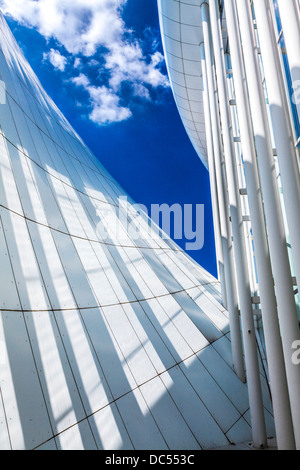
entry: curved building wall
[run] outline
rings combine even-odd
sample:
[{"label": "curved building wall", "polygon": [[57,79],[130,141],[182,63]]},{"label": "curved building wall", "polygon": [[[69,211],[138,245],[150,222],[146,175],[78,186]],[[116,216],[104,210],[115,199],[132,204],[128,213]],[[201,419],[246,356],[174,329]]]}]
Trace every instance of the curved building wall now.
[{"label": "curved building wall", "polygon": [[[117,211],[120,195],[129,199],[128,221],[148,230],[148,217],[137,214],[134,204],[88,149],[45,92],[17,45],[2,15],[0,21],[0,70],[2,101],[0,105],[0,334],[0,449],[199,449],[225,445],[251,439],[247,386],[239,380],[232,369],[228,314],[221,302],[219,282],[192,260],[170,239],[159,236],[159,229],[153,226],[148,234],[135,241],[125,227],[122,233],[111,228],[122,218]],[[263,380],[267,420],[272,430],[272,415],[267,386]],[[104,220],[107,228],[106,238],[97,228]]]},{"label": "curved building wall", "polygon": [[[200,45],[203,41],[201,10],[201,0],[197,1],[158,0],[158,6],[160,25],[163,45],[167,67],[174,98],[181,118],[186,131],[197,153],[204,165],[208,168],[207,140],[206,133],[204,111],[202,70]],[[224,30],[224,40],[226,40],[226,30]],[[225,14],[222,21],[225,22]]]},{"label": "curved building wall", "polygon": [[202,35],[202,23],[200,11],[200,2],[179,2],[175,0],[166,1],[162,0],[158,0],[158,5],[163,44],[168,72],[175,101],[181,118],[187,133],[197,153],[206,167],[208,167],[207,148],[206,141],[203,102],[202,70],[201,65],[200,44],[203,40]]}]

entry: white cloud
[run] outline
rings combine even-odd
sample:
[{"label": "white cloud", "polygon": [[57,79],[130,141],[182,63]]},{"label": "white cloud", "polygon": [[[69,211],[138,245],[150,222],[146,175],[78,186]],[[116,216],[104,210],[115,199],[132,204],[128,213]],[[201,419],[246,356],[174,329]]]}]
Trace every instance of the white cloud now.
[{"label": "white cloud", "polygon": [[119,97],[113,90],[108,88],[105,86],[96,86],[91,84],[87,76],[81,73],[79,76],[73,78],[72,82],[78,86],[82,86],[86,90],[89,95],[92,110],[89,117],[92,121],[99,125],[106,125],[115,122],[119,122],[128,119],[132,114],[129,108],[121,106]]},{"label": "white cloud", "polygon": [[72,80],[70,80],[78,86],[84,86],[82,87],[87,88],[90,84],[90,82],[86,75],[85,76],[82,72],[79,76],[72,78]]},{"label": "white cloud", "polygon": [[101,125],[105,124],[109,124],[113,122],[119,122],[127,119],[131,117],[132,113],[130,109],[120,105],[120,98],[108,88],[104,86],[99,87],[91,86],[88,89],[91,98],[93,109],[90,115],[90,119],[94,122]]},{"label": "white cloud", "polygon": [[76,57],[74,61],[74,65],[73,63],[74,68],[75,68],[79,69],[82,65],[82,62],[80,58],[78,57]]},{"label": "white cloud", "polygon": [[27,26],[36,28],[41,34],[47,38],[53,37],[63,45],[69,53],[76,54],[81,53],[87,56],[93,55],[99,45],[109,46],[110,44],[120,40],[122,35],[126,28],[120,13],[120,9],[127,0],[16,0],[1,0],[0,5],[4,14],[10,15],[21,23]]},{"label": "white cloud", "polygon": [[130,86],[132,95],[128,99],[128,103],[134,95],[146,100],[150,99],[150,89],[156,89],[160,87],[169,87],[168,79],[161,71],[163,56],[154,50],[155,41],[149,28],[145,28],[151,40],[151,53],[147,57],[143,50],[142,41],[138,41],[133,32],[127,28],[122,17],[122,9],[126,4],[128,0],[0,0],[0,5],[4,14],[10,15],[25,26],[35,28],[47,39],[54,39],[57,45],[57,49],[52,49],[44,54],[44,59],[48,59],[56,69],[64,71],[68,59],[57,50],[63,46],[67,52],[73,56],[74,70],[86,71],[86,67],[94,67],[98,64],[99,54],[102,54],[101,66],[104,73],[90,83],[90,79],[81,74],[73,80],[73,84],[84,86],[88,92],[94,109],[89,118],[98,123],[104,123],[123,120],[131,116],[131,111],[127,108],[120,105],[122,86],[125,82]]},{"label": "white cloud", "polygon": [[55,69],[57,69],[61,71],[64,71],[67,63],[67,58],[61,54],[58,50],[54,50],[52,47],[48,53],[44,53],[43,56],[43,60],[49,60]]},{"label": "white cloud", "polygon": [[109,53],[105,56],[106,62],[105,67],[111,72],[110,84],[114,89],[118,88],[122,82],[127,81],[134,83],[144,83],[156,87],[161,86],[166,87],[169,83],[165,75],[162,74],[157,66],[161,64],[163,60],[161,53],[156,53],[151,56],[150,62],[147,62],[144,57],[141,47],[137,41],[131,43],[127,43],[123,42],[114,44],[110,49]]}]

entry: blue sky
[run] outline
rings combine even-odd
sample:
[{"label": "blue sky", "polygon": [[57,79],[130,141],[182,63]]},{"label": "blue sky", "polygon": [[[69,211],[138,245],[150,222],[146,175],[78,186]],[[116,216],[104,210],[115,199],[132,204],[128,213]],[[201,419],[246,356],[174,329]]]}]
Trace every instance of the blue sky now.
[{"label": "blue sky", "polygon": [[[13,0],[0,0],[0,6],[20,46],[46,90],[81,137],[112,175],[136,201],[150,208],[151,204],[205,204],[205,232],[203,249],[188,253],[212,274],[216,275],[215,254],[208,173],[196,154],[186,134],[175,106],[165,67],[160,36],[156,0]],[[186,239],[175,241],[184,248]]]}]

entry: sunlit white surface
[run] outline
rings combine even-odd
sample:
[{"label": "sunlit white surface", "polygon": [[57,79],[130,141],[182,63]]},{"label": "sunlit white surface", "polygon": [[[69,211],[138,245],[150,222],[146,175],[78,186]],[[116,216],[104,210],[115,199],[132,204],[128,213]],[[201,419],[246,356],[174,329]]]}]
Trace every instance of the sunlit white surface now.
[{"label": "sunlit white surface", "polygon": [[[131,239],[130,233],[110,231],[104,240],[96,227],[103,216],[114,221],[118,197],[125,193],[90,152],[45,92],[14,40],[3,18],[0,18],[0,77],[6,85],[7,101],[0,106],[0,268],[0,349],[3,354],[0,361],[0,449],[196,449],[217,447],[251,438],[247,387],[238,380],[231,367],[231,352],[227,313],[221,303],[219,282],[193,261],[171,240],[158,237],[159,229],[153,226],[150,238]],[[148,223],[145,213],[139,216],[132,205],[132,213],[146,230]],[[271,416],[267,387],[265,393],[266,413]],[[176,16],[177,2],[171,1],[175,8],[168,13]]]}]

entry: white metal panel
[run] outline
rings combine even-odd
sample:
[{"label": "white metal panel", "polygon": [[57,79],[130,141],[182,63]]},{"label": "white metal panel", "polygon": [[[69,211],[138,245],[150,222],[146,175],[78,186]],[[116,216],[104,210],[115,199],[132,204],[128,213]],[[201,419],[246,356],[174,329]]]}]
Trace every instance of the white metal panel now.
[{"label": "white metal panel", "polygon": [[35,312],[26,314],[26,325],[38,371],[42,390],[44,395],[54,433],[58,433],[73,425],[78,421],[83,419],[85,415],[83,407],[65,351],[59,335],[54,315],[52,312]]},{"label": "white metal panel", "polygon": [[153,294],[149,288],[147,283],[142,277],[126,254],[122,247],[111,246],[107,246],[108,250],[118,266],[123,275],[137,299],[142,299],[149,298],[153,297]]},{"label": "white metal panel", "polygon": [[83,203],[83,198],[85,202],[88,202],[88,199],[83,197],[80,193],[69,186],[65,184],[64,188],[66,196],[69,200],[75,215],[76,213],[82,228],[82,236],[87,238],[91,240],[97,240],[97,228],[96,224],[92,220],[89,212]]},{"label": "white metal panel", "polygon": [[[178,109],[179,112],[182,119],[185,119],[190,128],[194,128],[193,123],[193,116],[190,110],[189,109],[185,109],[179,106]],[[185,77],[185,82],[186,80],[186,75]]]},{"label": "white metal panel", "polygon": [[[10,258],[2,225],[2,218],[1,216],[0,227],[0,264],[1,268],[0,273],[0,285],[5,287],[1,293],[1,300],[0,307],[3,309],[20,309],[20,303],[17,289],[12,269]],[[3,209],[1,209],[0,213],[2,216]]]},{"label": "white metal panel", "polygon": [[199,444],[196,440],[188,425],[182,416],[176,405],[170,396],[167,389],[163,383],[160,377],[157,377],[141,386],[140,390],[149,407],[150,407],[154,418],[169,448],[173,449],[182,450],[186,449],[190,450],[195,449],[199,449]]},{"label": "white metal panel", "polygon": [[183,62],[182,58],[177,57],[174,55],[170,54],[168,58],[168,64],[170,68],[171,69],[182,73],[183,71]]},{"label": "white metal panel", "polygon": [[156,248],[160,247],[158,238],[151,234],[153,231],[144,218],[136,212],[135,212],[133,207],[131,205],[127,213],[121,212],[122,222],[123,220],[123,214],[126,218],[124,222],[125,227],[128,231],[131,238],[134,244],[139,247]]},{"label": "white metal panel", "polygon": [[47,220],[34,182],[29,168],[30,160],[19,150],[18,150],[7,141],[7,147],[8,149],[14,176],[16,186],[18,189],[19,196],[22,207],[22,212],[27,218],[38,221],[40,223],[47,224]]},{"label": "white metal panel", "polygon": [[98,449],[103,450],[130,450],[134,449],[133,445],[123,421],[116,403],[111,403],[110,406],[107,406],[97,412],[91,417],[90,416],[89,421]]},{"label": "white metal panel", "polygon": [[65,222],[59,209],[59,206],[55,197],[54,196],[54,192],[52,188],[50,175],[37,165],[36,166],[33,162],[30,164],[32,172],[32,176],[39,194],[39,196],[47,218],[47,225],[63,232],[67,232],[67,228]]},{"label": "white metal panel", "polygon": [[73,240],[70,236],[60,233],[56,231],[52,231],[53,238],[62,262],[64,269],[77,304],[80,307],[84,308],[97,306],[98,302],[94,294],[79,257],[74,245]]},{"label": "white metal panel", "polygon": [[182,48],[180,42],[177,40],[175,40],[166,35],[164,35],[164,40],[167,53],[168,52],[174,55],[179,58],[183,57],[182,56]]},{"label": "white metal panel", "polygon": [[22,208],[19,197],[13,173],[12,171],[8,148],[8,141],[0,134],[0,150],[1,154],[0,175],[1,182],[0,187],[0,202],[2,206],[14,211],[18,213],[22,213]]},{"label": "white metal panel", "polygon": [[204,349],[197,354],[201,362],[217,382],[224,392],[240,412],[242,415],[249,407],[247,387],[242,383],[232,369],[214,349],[215,348],[211,345]]},{"label": "white metal panel", "polygon": [[[195,352],[207,346],[209,342],[204,336],[197,328],[190,318],[187,315],[182,308],[176,301],[173,296],[169,295],[169,296],[160,297],[158,300],[160,304],[164,309],[184,339],[191,349]],[[183,357],[186,358],[187,356]]]},{"label": "white metal panel", "polygon": [[177,279],[181,286],[181,288],[187,289],[195,286],[195,284],[187,274],[182,270],[180,268],[168,254],[168,253],[162,250],[156,250],[156,255],[161,263],[161,264],[165,266],[168,271],[170,276]]},{"label": "white metal panel", "polygon": [[[7,425],[6,422],[5,412],[4,410],[2,400],[0,403],[0,451],[11,449]],[[0,344],[0,348],[1,350],[1,346]]]},{"label": "white metal panel", "polygon": [[54,450],[58,450],[58,447],[56,443],[56,439],[54,438],[53,438],[43,443],[36,448],[39,450],[43,450],[47,451]]},{"label": "white metal panel", "polygon": [[27,97],[32,114],[34,118],[34,121],[35,123],[43,133],[47,134],[47,130],[45,126],[45,124],[38,107],[37,103],[32,94],[33,93],[28,92],[27,95]]},{"label": "white metal panel", "polygon": [[[168,350],[173,359],[174,363],[182,361],[187,357],[193,354],[193,351],[190,346],[185,340],[180,330],[180,326],[172,318],[168,309],[164,308],[168,306],[168,301],[163,297],[159,299],[153,299],[141,302],[140,303],[143,309],[153,325],[158,330],[163,342]],[[171,366],[172,362],[168,356],[163,358],[164,361],[170,361]]]},{"label": "white metal panel", "polygon": [[68,196],[65,189],[65,185],[58,179],[50,176],[51,180],[51,185],[53,189],[53,193],[56,200],[59,206],[62,217],[65,222],[67,227],[67,231],[72,235],[85,238],[85,234],[77,214],[74,211],[72,205]]},{"label": "white metal panel", "polygon": [[[12,71],[8,65],[2,50],[0,50],[0,75],[1,79],[5,84],[5,89],[9,94],[14,95],[15,93],[15,88],[11,76],[13,72]],[[3,87],[3,84],[0,85]]]},{"label": "white metal panel", "polygon": [[82,316],[86,326],[87,330],[105,377],[109,386],[110,392],[115,399],[127,393],[135,387],[136,387],[136,383],[125,361],[119,346],[101,309],[85,309],[81,311]]},{"label": "white metal panel", "polygon": [[74,378],[76,382],[85,411],[87,415],[91,415],[109,404],[113,399],[107,382],[92,343],[88,335],[88,332],[81,313],[76,309],[72,311],[63,310],[55,313],[55,317],[57,324]]},{"label": "white metal panel", "polygon": [[239,442],[245,442],[249,441],[251,442],[252,437],[251,428],[249,424],[244,418],[245,417],[241,417],[227,433],[228,438],[233,444]]},{"label": "white metal panel", "polygon": [[125,252],[137,271],[143,279],[147,284],[152,293],[152,296],[158,296],[163,295],[169,293],[164,284],[161,279],[153,268],[146,260],[143,254],[146,251],[151,251],[152,254],[152,249],[142,249],[138,250],[135,248],[124,248]]},{"label": "white metal panel", "polygon": [[36,152],[31,152],[31,146],[27,146],[29,147],[25,149],[28,150],[28,154],[29,158],[44,168],[46,168],[48,161],[46,159],[50,157],[45,153],[45,145],[43,140],[41,136],[41,132],[36,125],[34,125],[32,121],[28,118],[26,118],[26,124],[28,126],[24,129],[23,133],[27,132],[28,134],[29,142],[31,138],[31,140],[34,145]]},{"label": "white metal panel", "polygon": [[161,279],[168,291],[169,292],[175,292],[182,289],[182,287],[178,280],[172,276],[170,274],[165,265],[160,262],[154,250],[148,250],[144,249],[140,251],[142,251],[143,255],[148,261],[154,271],[159,279]]},{"label": "white metal panel", "polygon": [[[200,44],[202,39],[202,29],[198,26],[193,26],[188,24],[181,23],[180,26],[181,37],[182,37],[184,41],[186,37],[187,38],[189,43],[194,44]],[[202,70],[200,74],[201,75],[202,74]]]},{"label": "white metal panel", "polygon": [[162,11],[163,15],[168,17],[173,20],[178,21],[179,21],[180,15],[180,6],[178,1],[176,0],[170,0],[167,2],[162,0],[158,0],[158,9]]},{"label": "white metal panel", "polygon": [[102,305],[108,305],[117,303],[118,299],[101,266],[89,241],[87,240],[81,239],[74,237],[73,240],[74,246],[77,252],[82,264],[84,270],[86,274],[94,293],[97,304]]},{"label": "white metal panel", "polygon": [[105,273],[118,298],[119,302],[132,302],[136,301],[136,298],[128,283],[126,278],[123,275],[118,266],[112,257],[110,252],[108,248],[104,244],[98,243],[92,243],[95,253],[101,265],[102,269]]},{"label": "white metal panel", "polygon": [[23,450],[27,448],[33,448],[42,441],[49,439],[52,435],[52,431],[43,395],[40,386],[34,357],[22,313],[13,312],[1,313],[0,333],[2,342],[5,346],[6,350],[4,356],[2,356],[1,375],[0,379],[1,383],[1,395],[3,400],[6,420],[8,426],[11,444],[13,450]]},{"label": "white metal panel", "polygon": [[182,252],[178,252],[176,256],[177,256],[179,262],[183,264],[189,271],[201,284],[210,283],[214,283],[218,282],[216,280],[211,274],[204,270],[198,265],[192,261],[192,259]]},{"label": "white metal panel", "polygon": [[132,325],[129,321],[125,311],[121,305],[114,305],[116,306],[105,307],[102,309],[115,339],[119,346],[122,356],[122,361],[127,365],[131,372],[137,385],[139,385],[154,377],[157,373]]},{"label": "white metal panel", "polygon": [[165,34],[170,37],[174,39],[177,39],[180,35],[180,23],[176,21],[174,21],[166,17],[165,19],[164,28]]},{"label": "white metal panel", "polygon": [[89,421],[83,421],[67,429],[60,434],[56,437],[56,441],[58,446],[58,450],[70,451],[75,450],[97,450],[96,442],[90,428]]},{"label": "white metal panel", "polygon": [[24,92],[24,87],[17,74],[12,70],[10,75],[16,91],[16,96],[14,97],[16,101],[16,102],[27,116],[31,119],[33,119],[33,116],[31,110],[29,106],[28,101]]},{"label": "white metal panel", "polygon": [[[160,377],[179,410],[179,411],[195,437],[201,445],[202,448],[211,449],[217,445],[228,445],[229,443],[220,427],[212,415],[208,412],[206,402],[204,406],[197,393],[198,389],[192,388],[191,384],[187,380],[181,369],[185,367],[181,363],[180,367],[175,367],[164,373]],[[188,367],[193,367],[193,363],[190,359]],[[236,411],[236,420],[240,416]]]},{"label": "white metal panel", "polygon": [[168,251],[165,251],[166,256],[170,259],[170,263],[174,264],[189,278],[192,283],[192,285],[197,286],[199,285],[199,281],[195,276],[193,272],[189,269],[187,267],[182,261],[179,255],[179,253],[177,253],[171,250],[166,250]]},{"label": "white metal panel", "polygon": [[147,315],[147,308],[145,308],[145,302],[139,303],[136,302],[131,304],[124,304],[123,308],[127,316],[128,320],[134,329],[141,343],[153,365],[157,373],[160,373],[174,365],[174,359],[170,353],[164,341],[164,339],[160,334],[157,321],[151,310]]},{"label": "white metal panel", "polygon": [[203,291],[198,288],[189,289],[187,293],[199,307],[203,312],[210,320],[221,332],[226,333],[229,331],[229,321],[228,317],[220,313],[220,309],[214,304],[210,301]]},{"label": "white metal panel", "polygon": [[[240,414],[234,403],[230,400],[215,380],[213,376],[196,357],[192,357],[186,359],[179,367],[185,375],[189,377],[189,382],[204,404],[206,408],[220,428],[225,433],[231,428],[240,417]],[[214,433],[210,433],[211,437],[205,436],[205,435],[201,438],[201,442],[212,437]],[[246,389],[246,385],[244,385],[243,389]]]},{"label": "white metal panel", "polygon": [[203,312],[202,308],[197,305],[186,292],[182,291],[174,294],[173,296],[186,314],[193,322],[197,327],[201,333],[210,343],[215,341],[222,336],[223,333],[215,325],[207,315]]},{"label": "white metal panel", "polygon": [[161,431],[157,425],[156,421],[152,414],[151,410],[148,406],[146,401],[139,389],[135,389],[131,393],[127,394],[118,400],[117,405],[123,418],[123,420],[134,447],[137,450],[164,450],[168,449],[168,446]]},{"label": "white metal panel", "polygon": [[76,308],[76,303],[67,278],[58,252],[52,236],[51,230],[47,227],[34,223],[28,221],[27,224],[30,235],[34,243],[35,253],[41,274],[46,287],[49,300],[53,309],[71,309]]},{"label": "white metal panel", "polygon": [[20,149],[24,151],[24,146],[21,137],[20,130],[21,132],[26,128],[25,115],[21,108],[20,107],[14,100],[9,97],[8,99],[11,112],[14,123],[17,130],[18,135],[18,139],[15,143],[15,145],[18,141],[19,147]]},{"label": "white metal panel", "polygon": [[62,181],[70,185],[70,178],[69,173],[62,159],[57,147],[53,141],[47,135],[43,134],[42,136],[45,146],[45,152],[49,154],[49,165],[54,174]]},{"label": "white metal panel", "polygon": [[180,13],[181,15],[180,19],[183,24],[185,24],[193,26],[201,26],[202,22],[201,14],[200,10],[200,6],[199,1],[196,6],[188,3],[182,2],[181,3]]},{"label": "white metal panel", "polygon": [[199,90],[201,93],[202,91],[202,81],[199,77],[199,76],[187,74],[185,76],[185,82],[187,87],[194,90]]},{"label": "white metal panel", "polygon": [[[20,75],[16,74],[17,80],[19,82],[26,101],[25,102],[25,107],[22,106],[22,98],[20,103],[19,101],[18,103],[22,108],[24,112],[26,114],[30,121],[30,123],[34,123],[35,121],[34,115],[33,113],[30,105],[31,99],[29,96],[30,93],[26,84],[19,76]],[[20,91],[19,96],[21,93]]]},{"label": "white metal panel", "polygon": [[10,101],[11,102],[12,101],[8,94],[6,94],[6,102],[1,105],[0,123],[1,133],[12,143],[16,146],[19,145],[21,146],[19,142],[19,137],[15,125],[11,111]]},{"label": "white metal panel", "polygon": [[24,310],[42,310],[50,308],[50,304],[40,272],[37,263],[32,243],[26,222],[23,217],[15,214],[9,211],[3,211],[2,216],[3,227],[10,235],[7,239],[7,243],[11,258],[12,265],[20,297],[21,305]]}]

